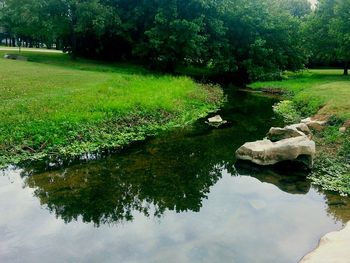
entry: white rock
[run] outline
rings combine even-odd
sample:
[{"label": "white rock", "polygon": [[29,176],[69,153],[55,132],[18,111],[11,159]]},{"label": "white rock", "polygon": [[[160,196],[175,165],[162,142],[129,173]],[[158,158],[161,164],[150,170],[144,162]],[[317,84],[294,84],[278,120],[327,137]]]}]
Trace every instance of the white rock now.
[{"label": "white rock", "polygon": [[349,263],[350,261],[350,221],[343,230],[336,232],[329,233],[322,238],[317,249],[305,256],[299,263]]},{"label": "white rock", "polygon": [[315,154],[316,151],[315,142],[311,140],[305,136],[300,136],[298,137],[290,138],[281,140],[277,142],[273,142],[267,139],[254,142],[250,142],[245,144],[236,151],[236,155],[237,159],[245,160],[250,161],[256,164],[265,166],[268,165],[273,165],[283,161],[293,161],[298,160],[305,164],[307,167],[312,168]]},{"label": "white rock", "polygon": [[327,121],[313,120],[313,119],[309,117],[310,118],[308,118],[301,120],[301,123],[303,123],[307,125],[310,129],[318,131],[322,130],[327,123]]},{"label": "white rock", "polygon": [[347,128],[345,127],[340,127],[339,130],[339,132],[344,133],[346,132]]},{"label": "white rock", "polygon": [[208,118],[208,122],[211,123],[222,123],[223,121],[223,120],[220,115],[217,115],[211,118]]},{"label": "white rock", "polygon": [[273,141],[278,141],[284,139],[295,137],[303,136],[307,135],[310,139],[312,136],[312,134],[310,130],[307,125],[303,123],[299,123],[299,124],[290,125],[283,128],[273,127],[271,128],[267,135],[268,139],[272,140]]}]

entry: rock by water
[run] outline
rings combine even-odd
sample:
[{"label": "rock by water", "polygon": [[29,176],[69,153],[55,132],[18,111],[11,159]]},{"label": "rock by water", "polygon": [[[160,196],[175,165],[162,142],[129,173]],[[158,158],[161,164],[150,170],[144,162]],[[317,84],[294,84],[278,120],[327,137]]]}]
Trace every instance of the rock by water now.
[{"label": "rock by water", "polygon": [[266,139],[254,142],[250,142],[245,144],[239,148],[236,152],[236,157],[241,160],[251,161],[256,164],[265,166],[269,165],[273,165],[283,161],[299,161],[305,164],[309,168],[313,168],[313,162],[316,150],[315,142],[309,139],[306,135],[285,139],[275,142]]},{"label": "rock by water", "polygon": [[289,138],[297,137],[307,135],[310,139],[312,136],[312,134],[310,130],[307,125],[303,123],[299,123],[299,124],[290,125],[283,128],[276,127],[272,127],[268,133],[266,137],[272,141],[277,141]]},{"label": "rock by water", "polygon": [[223,120],[220,115],[216,115],[216,116],[209,118],[208,117],[208,122],[211,123],[222,123],[223,121]]},{"label": "rock by water", "polygon": [[350,263],[350,221],[343,230],[336,232],[329,233],[322,238],[317,249],[312,252],[304,257],[299,263]]},{"label": "rock by water", "polygon": [[208,117],[208,121],[206,123],[210,125],[210,126],[217,127],[221,126],[222,125],[227,123],[227,121],[223,120],[221,116],[220,115],[216,115],[216,116],[209,118]]},{"label": "rock by water", "polygon": [[327,120],[319,120],[312,118],[309,117],[309,118],[304,119],[300,122],[306,124],[309,128],[316,131],[320,131],[324,129],[326,124],[327,124]]}]

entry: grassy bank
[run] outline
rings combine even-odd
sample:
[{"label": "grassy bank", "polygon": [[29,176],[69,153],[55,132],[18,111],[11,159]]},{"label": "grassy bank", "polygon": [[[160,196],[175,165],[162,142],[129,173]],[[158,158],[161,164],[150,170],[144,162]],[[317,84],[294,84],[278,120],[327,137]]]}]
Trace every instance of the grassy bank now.
[{"label": "grassy bank", "polygon": [[343,71],[339,69],[326,69],[324,70],[310,70],[299,73],[289,73],[285,75],[285,79],[281,81],[257,82],[249,85],[250,88],[255,89],[267,88],[274,89],[281,89],[288,92],[293,95],[293,100],[298,104],[302,104],[304,101],[306,108],[301,109],[303,114],[312,114],[317,112],[321,114],[329,115],[333,115],[343,120],[350,119],[350,76],[342,76]]},{"label": "grassy bank", "polygon": [[290,73],[286,74],[285,79],[281,81],[257,82],[250,85],[250,88],[259,90],[272,91],[281,90],[285,92],[286,100],[290,100],[290,103],[282,103],[278,109],[284,117],[295,122],[300,120],[303,117],[308,117],[317,114],[319,117],[328,119],[328,125],[322,131],[315,131],[315,139],[318,147],[318,155],[315,164],[315,168],[310,177],[314,183],[321,186],[327,190],[337,191],[345,195],[350,195],[350,127],[344,132],[340,132],[339,128],[343,126],[350,126],[350,76],[342,76],[342,70],[310,70],[299,73]]},{"label": "grassy bank", "polygon": [[102,150],[121,147],[135,140],[141,140],[160,131],[187,124],[219,106],[222,99],[222,93],[218,87],[201,86],[193,82],[190,78],[155,75],[138,66],[101,63],[84,60],[71,61],[67,55],[55,53],[22,52],[22,55],[28,57],[29,62],[8,60],[1,58],[9,51],[0,51],[0,166],[25,160],[43,158],[48,156],[63,157],[71,157],[90,152],[97,152]]}]

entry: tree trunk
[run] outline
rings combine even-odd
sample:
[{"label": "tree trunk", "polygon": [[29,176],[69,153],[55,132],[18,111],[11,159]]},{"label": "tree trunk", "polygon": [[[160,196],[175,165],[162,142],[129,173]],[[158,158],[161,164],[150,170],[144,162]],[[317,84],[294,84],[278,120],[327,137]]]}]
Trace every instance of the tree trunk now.
[{"label": "tree trunk", "polygon": [[76,10],[77,9],[75,4],[74,4],[72,5],[71,6],[71,25],[70,23],[71,31],[71,54],[70,52],[71,59],[76,60],[77,56],[77,37],[76,30],[75,28],[77,23]]},{"label": "tree trunk", "polygon": [[58,50],[60,49],[59,45],[59,41],[60,40],[56,39],[55,44],[55,49]]},{"label": "tree trunk", "polygon": [[77,49],[77,39],[76,34],[74,30],[75,29],[73,29],[71,37],[71,53],[70,55],[72,60],[76,60],[77,56],[76,57]]},{"label": "tree trunk", "polygon": [[347,60],[344,65],[344,75],[347,76],[348,74],[348,68],[349,64]]}]

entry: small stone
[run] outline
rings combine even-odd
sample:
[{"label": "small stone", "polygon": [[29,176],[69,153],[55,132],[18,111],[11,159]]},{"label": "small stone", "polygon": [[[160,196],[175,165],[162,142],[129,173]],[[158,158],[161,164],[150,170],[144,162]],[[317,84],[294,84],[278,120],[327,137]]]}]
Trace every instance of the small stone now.
[{"label": "small stone", "polygon": [[344,133],[346,132],[347,128],[345,127],[340,127],[339,130],[339,132]]},{"label": "small stone", "polygon": [[222,123],[223,121],[223,120],[220,115],[217,115],[211,118],[208,118],[208,122],[211,123]]}]

